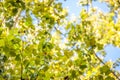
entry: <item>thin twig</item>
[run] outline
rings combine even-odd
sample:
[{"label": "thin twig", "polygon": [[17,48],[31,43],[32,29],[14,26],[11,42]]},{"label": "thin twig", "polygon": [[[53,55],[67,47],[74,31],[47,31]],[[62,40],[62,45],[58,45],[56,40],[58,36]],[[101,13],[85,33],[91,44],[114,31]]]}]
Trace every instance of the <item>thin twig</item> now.
[{"label": "thin twig", "polygon": [[15,17],[14,18],[14,22],[13,27],[16,27],[16,25],[18,21],[18,19],[21,13],[22,9],[20,8],[19,8],[17,13]]},{"label": "thin twig", "polygon": [[89,1],[87,0],[87,13],[89,10]]},{"label": "thin twig", "polygon": [[57,27],[54,27],[56,31],[57,31],[65,37],[66,34],[63,34],[59,29],[58,31]]}]

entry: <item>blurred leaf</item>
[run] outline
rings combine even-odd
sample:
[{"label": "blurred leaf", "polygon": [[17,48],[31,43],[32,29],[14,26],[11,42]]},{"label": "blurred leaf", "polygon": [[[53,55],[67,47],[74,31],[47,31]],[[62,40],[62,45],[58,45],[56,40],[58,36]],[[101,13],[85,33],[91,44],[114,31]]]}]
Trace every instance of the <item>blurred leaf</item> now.
[{"label": "blurred leaf", "polygon": [[106,73],[104,74],[109,75],[111,72],[109,67],[105,65],[104,66],[100,68],[100,70],[101,74]]},{"label": "blurred leaf", "polygon": [[20,55],[19,53],[18,56],[17,54],[15,60],[20,61],[21,60]]},{"label": "blurred leaf", "polygon": [[83,70],[88,67],[86,66],[88,65],[80,65],[80,69]]},{"label": "blurred leaf", "polygon": [[106,80],[115,80],[113,77],[109,76],[106,78],[104,79]]}]

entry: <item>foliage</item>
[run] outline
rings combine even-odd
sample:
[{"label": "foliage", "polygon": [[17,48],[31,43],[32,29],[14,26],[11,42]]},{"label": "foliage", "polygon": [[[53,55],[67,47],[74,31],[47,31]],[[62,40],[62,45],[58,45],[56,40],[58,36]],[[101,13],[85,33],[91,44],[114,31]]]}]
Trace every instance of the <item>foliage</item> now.
[{"label": "foliage", "polygon": [[[68,14],[66,9],[62,7],[62,3],[58,1],[52,0],[1,0],[0,3],[0,79],[3,80],[20,80],[18,79],[25,80],[81,80],[114,80],[119,79],[119,72],[115,71],[113,62],[107,61],[109,62],[104,62],[104,59],[99,58],[97,54],[98,52],[105,55],[104,47],[108,44],[112,44],[120,48],[120,27],[119,29],[120,22],[119,15],[120,17],[119,10],[119,4],[115,3],[114,0],[109,1],[105,0],[112,10],[108,13],[104,13],[97,9],[92,6],[92,0],[88,1],[90,2],[80,0],[80,4],[82,4],[83,8],[80,12],[79,18],[75,21],[71,21],[67,18],[67,14]],[[89,5],[90,3],[90,7],[88,11],[83,7]],[[112,19],[116,14],[114,13],[117,12],[117,19]],[[64,33],[60,29],[61,27],[66,32]],[[114,6],[112,1],[116,4]]]}]

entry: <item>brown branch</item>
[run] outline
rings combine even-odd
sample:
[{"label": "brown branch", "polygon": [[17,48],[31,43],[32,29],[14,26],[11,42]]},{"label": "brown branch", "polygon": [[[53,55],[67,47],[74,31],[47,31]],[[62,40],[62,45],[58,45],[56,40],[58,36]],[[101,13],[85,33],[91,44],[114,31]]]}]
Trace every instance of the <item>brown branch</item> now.
[{"label": "brown branch", "polygon": [[[97,59],[104,65],[106,65],[109,69],[110,67],[103,62],[97,55],[98,54],[94,54]],[[114,71],[110,69],[111,73],[119,80],[120,80],[120,78],[116,75]]]},{"label": "brown branch", "polygon": [[89,10],[89,0],[87,0],[87,13]]},{"label": "brown branch", "polygon": [[49,2],[48,7],[52,6],[51,5],[54,1],[55,0],[50,0],[50,4]]},{"label": "brown branch", "polygon": [[55,27],[54,27],[56,31],[57,31],[61,34],[64,35],[66,34],[64,34],[59,30]]},{"label": "brown branch", "polygon": [[19,8],[17,13],[15,17],[14,18],[14,22],[13,27],[16,27],[16,25],[18,21],[18,19],[21,13],[22,9],[20,8]]}]

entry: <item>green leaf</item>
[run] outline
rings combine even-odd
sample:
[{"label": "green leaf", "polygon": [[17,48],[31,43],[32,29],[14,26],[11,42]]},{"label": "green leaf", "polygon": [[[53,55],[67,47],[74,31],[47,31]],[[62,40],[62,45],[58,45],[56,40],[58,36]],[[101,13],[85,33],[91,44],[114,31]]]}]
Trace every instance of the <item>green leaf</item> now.
[{"label": "green leaf", "polygon": [[71,72],[71,78],[75,79],[74,78],[78,75],[76,75],[76,72],[77,71],[73,70],[69,72]]},{"label": "green leaf", "polygon": [[97,75],[99,76],[95,76],[95,80],[104,80],[102,75]]},{"label": "green leaf", "polygon": [[86,66],[88,65],[80,65],[80,69],[83,70],[88,67]]},{"label": "green leaf", "polygon": [[14,50],[10,50],[9,54],[14,57],[16,56],[16,52]]},{"label": "green leaf", "polygon": [[104,74],[109,75],[111,72],[109,67],[105,65],[104,66],[100,68],[100,70],[101,74],[106,73]]},{"label": "green leaf", "polygon": [[21,61],[21,57],[19,53],[18,56],[17,54],[15,60],[20,61]]},{"label": "green leaf", "polygon": [[109,76],[104,79],[106,80],[115,80],[113,77]]},{"label": "green leaf", "polygon": [[4,39],[0,39],[0,47],[3,47],[5,44]]}]

